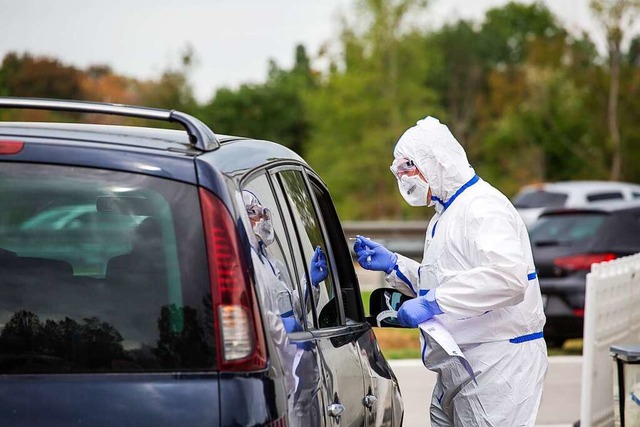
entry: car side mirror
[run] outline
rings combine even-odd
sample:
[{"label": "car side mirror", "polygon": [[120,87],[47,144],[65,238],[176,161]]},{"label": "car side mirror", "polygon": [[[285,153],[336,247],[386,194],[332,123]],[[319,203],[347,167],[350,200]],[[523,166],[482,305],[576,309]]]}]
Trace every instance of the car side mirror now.
[{"label": "car side mirror", "polygon": [[374,327],[386,327],[405,328],[397,321],[397,312],[403,303],[411,298],[394,289],[388,288],[378,288],[371,293],[369,303],[369,315],[366,319],[369,324]]}]

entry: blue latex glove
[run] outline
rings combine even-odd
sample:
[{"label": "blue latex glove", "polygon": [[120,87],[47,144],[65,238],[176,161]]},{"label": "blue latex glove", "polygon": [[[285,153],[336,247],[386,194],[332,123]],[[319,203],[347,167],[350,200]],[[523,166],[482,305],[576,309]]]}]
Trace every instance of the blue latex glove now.
[{"label": "blue latex glove", "polygon": [[328,272],[326,257],[320,246],[317,246],[311,260],[310,265],[310,273],[312,285],[317,287],[319,283],[323,281],[327,278]]},{"label": "blue latex glove", "polygon": [[416,297],[403,303],[398,312],[398,320],[401,325],[414,328],[418,327],[419,324],[431,318],[435,315],[442,314],[443,312],[435,299],[435,292],[431,291],[422,297]]},{"label": "blue latex glove", "polygon": [[306,341],[291,341],[291,343],[295,345],[297,348],[305,351],[309,351],[313,349],[315,346],[315,342],[312,340],[308,340]]},{"label": "blue latex glove", "polygon": [[301,331],[303,330],[302,325],[292,316],[288,317],[283,317],[282,320],[286,332],[289,333]]},{"label": "blue latex glove", "polygon": [[[292,316],[287,317],[283,317],[282,319],[286,332],[289,333],[303,331],[302,325]],[[294,345],[301,350],[308,351],[314,348],[315,344],[313,340],[309,340],[305,341],[289,341]]]},{"label": "blue latex glove", "polygon": [[397,264],[397,255],[390,251],[380,244],[362,236],[357,235],[353,248],[358,257],[358,261],[361,266],[368,270],[379,271],[383,271],[388,274],[392,271]]}]

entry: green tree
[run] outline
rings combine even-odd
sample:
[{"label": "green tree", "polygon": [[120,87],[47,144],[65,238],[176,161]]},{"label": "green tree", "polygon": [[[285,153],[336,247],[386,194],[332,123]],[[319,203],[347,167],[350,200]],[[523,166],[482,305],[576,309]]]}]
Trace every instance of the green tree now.
[{"label": "green tree", "polygon": [[423,43],[424,38],[421,32],[405,24],[409,18],[422,15],[426,2],[418,1],[363,0],[358,3],[359,8],[353,24],[345,22],[341,37],[341,55],[333,60],[333,65],[318,89],[309,94],[306,99],[313,128],[307,158],[325,179],[331,191],[339,212],[345,218],[358,219],[389,218],[425,214],[405,208],[395,188],[395,181],[388,169],[392,159],[392,148],[403,130],[430,112],[435,115],[441,111],[437,109],[434,94],[424,83],[428,67],[428,61],[419,48]]},{"label": "green tree", "polygon": [[82,99],[82,94],[80,82],[81,71],[74,67],[64,65],[57,59],[46,57],[37,57],[27,54],[7,53],[2,62],[0,83],[3,87],[2,91],[5,95],[25,97],[45,97],[65,99]]},{"label": "green tree", "polygon": [[[20,55],[11,51],[3,58],[0,70],[0,95],[5,96],[68,99],[83,99],[81,83],[82,72],[77,68],[65,65],[56,59],[42,56],[33,56],[27,53]],[[50,120],[53,115],[48,112],[31,110],[4,110],[0,112],[0,117],[5,120]]]},{"label": "green tree", "polygon": [[[446,25],[440,29],[426,35],[425,55],[431,58],[431,72],[427,75],[426,84],[437,92],[439,101],[445,113],[441,118],[450,128],[456,137],[466,149],[471,161],[479,171],[491,171],[495,175],[506,166],[514,170],[508,163],[516,160],[498,159],[493,153],[495,142],[487,145],[487,138],[494,130],[496,122],[518,107],[530,93],[524,89],[527,61],[535,54],[531,51],[545,45],[547,53],[552,59],[559,49],[548,48],[563,41],[567,34],[544,4],[536,3],[528,5],[511,2],[502,7],[489,10],[486,14],[484,21],[478,24],[462,20]],[[541,54],[537,59],[538,63],[550,61]]]},{"label": "green tree", "polygon": [[551,11],[542,2],[536,2],[527,5],[513,1],[500,8],[493,8],[487,11],[479,33],[479,40],[483,56],[488,63],[494,66],[501,66],[511,64],[521,64],[527,56],[531,40],[537,38],[553,38],[566,32],[559,24]]},{"label": "green tree", "polygon": [[174,109],[193,114],[198,111],[197,104],[189,81],[189,77],[196,61],[194,49],[189,45],[186,45],[180,55],[180,65],[174,68],[170,67],[163,71],[158,81],[139,82],[136,90],[139,98],[139,104],[157,108]]},{"label": "green tree", "polygon": [[605,29],[609,61],[610,80],[607,115],[609,138],[612,148],[612,158],[610,179],[619,180],[621,176],[622,160],[622,144],[621,140],[618,113],[621,71],[621,45],[626,32],[634,23],[640,10],[640,0],[590,0],[590,7],[602,25]]},{"label": "green tree", "polygon": [[597,58],[594,45],[587,39],[574,39],[566,33],[558,33],[553,37],[537,37],[529,40],[527,55],[519,66],[504,69],[496,68],[489,76],[489,95],[486,107],[488,120],[485,125],[481,164],[479,170],[506,193],[512,194],[523,184],[532,182],[575,179],[604,179],[607,174],[605,146],[602,142],[602,131],[592,117],[600,102],[599,69],[593,65]]},{"label": "green tree", "polygon": [[201,109],[201,118],[217,132],[272,140],[282,144],[303,155],[305,143],[308,139],[310,126],[303,101],[304,93],[314,86],[314,73],[311,68],[309,58],[304,47],[300,44],[295,51],[295,62],[291,70],[281,69],[274,61],[270,61],[267,82],[259,84],[244,84],[237,90],[224,88],[217,91],[213,99]]},{"label": "green tree", "polygon": [[623,142],[623,150],[621,170],[621,178],[626,181],[640,182],[640,170],[637,166],[640,162],[640,145],[635,142],[640,140],[640,123],[638,120],[638,111],[640,111],[640,36],[637,36],[631,41],[628,52],[623,52],[621,67],[621,87],[619,99],[619,118],[621,134],[621,139]]},{"label": "green tree", "polygon": [[431,71],[427,76],[426,85],[434,89],[439,96],[439,102],[446,113],[440,118],[449,124],[452,132],[463,146],[466,146],[477,119],[477,99],[486,88],[487,68],[479,43],[478,32],[471,22],[462,20],[446,26],[426,36],[424,54],[431,56]]}]

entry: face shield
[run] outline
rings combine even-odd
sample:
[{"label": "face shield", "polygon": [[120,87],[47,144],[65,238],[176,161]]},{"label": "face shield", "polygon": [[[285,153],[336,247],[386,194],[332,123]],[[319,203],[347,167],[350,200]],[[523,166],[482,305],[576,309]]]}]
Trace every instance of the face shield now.
[{"label": "face shield", "polygon": [[399,182],[403,176],[414,176],[420,174],[418,169],[412,160],[404,158],[395,158],[390,168],[391,171]]},{"label": "face shield", "polygon": [[427,202],[429,191],[429,186],[420,173],[420,171],[412,160],[405,158],[395,158],[390,168],[397,180],[400,193],[407,203],[412,206],[433,206],[433,201]]},{"label": "face shield", "polygon": [[274,232],[271,217],[271,213],[269,209],[258,204],[254,204],[246,207],[246,210],[252,225],[252,229],[255,235],[259,237],[266,246],[270,245],[274,240]]},{"label": "face shield", "polygon": [[246,207],[247,213],[252,223],[257,222],[264,219],[270,221],[271,219],[271,213],[269,209],[260,205],[251,205]]}]

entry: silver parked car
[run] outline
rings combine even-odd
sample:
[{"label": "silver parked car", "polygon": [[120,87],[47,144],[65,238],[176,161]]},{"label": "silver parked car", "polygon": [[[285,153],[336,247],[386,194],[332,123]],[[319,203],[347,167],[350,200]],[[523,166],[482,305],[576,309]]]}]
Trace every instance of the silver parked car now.
[{"label": "silver parked car", "polygon": [[640,199],[640,185],[631,183],[608,181],[563,181],[547,183],[533,184],[523,187],[512,201],[529,229],[546,208],[576,207],[611,201],[620,201]]}]

